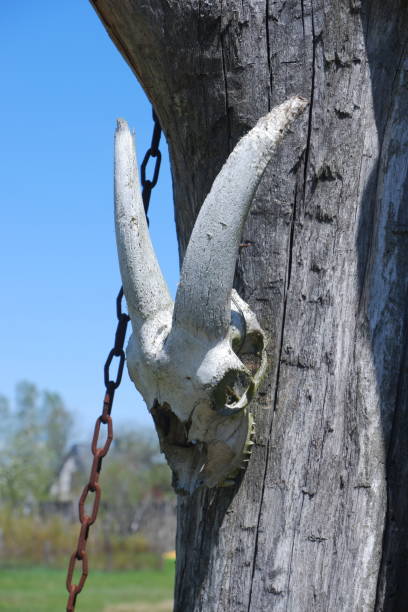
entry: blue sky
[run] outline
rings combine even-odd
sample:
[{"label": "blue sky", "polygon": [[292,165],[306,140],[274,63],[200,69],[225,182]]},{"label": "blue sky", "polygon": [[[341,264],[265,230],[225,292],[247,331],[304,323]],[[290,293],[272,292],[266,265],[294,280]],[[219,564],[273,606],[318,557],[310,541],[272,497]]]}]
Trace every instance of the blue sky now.
[{"label": "blue sky", "polygon": [[[120,285],[113,225],[113,136],[116,117],[124,117],[135,130],[139,163],[149,145],[152,131],[151,107],[136,79],[110,40],[87,0],[61,2],[24,0],[18,3],[8,1],[2,8],[3,26],[0,44],[2,69],[0,168],[2,210],[0,268],[2,291],[0,306],[0,341],[1,345],[0,392],[12,398],[16,381],[28,379],[42,388],[59,391],[77,418],[75,439],[86,439],[100,409],[103,396],[103,363],[112,344],[115,326],[115,298]],[[165,141],[162,136],[163,163],[159,181],[151,199],[150,228],[162,268],[174,296],[178,275],[178,258],[174,224],[171,181]],[[151,417],[126,374],[115,400],[114,423],[147,426]]]}]

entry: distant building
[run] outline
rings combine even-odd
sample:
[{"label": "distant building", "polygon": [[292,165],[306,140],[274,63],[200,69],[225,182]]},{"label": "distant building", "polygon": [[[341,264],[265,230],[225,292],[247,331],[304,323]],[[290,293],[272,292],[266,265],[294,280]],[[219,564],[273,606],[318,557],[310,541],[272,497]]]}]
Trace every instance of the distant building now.
[{"label": "distant building", "polygon": [[78,483],[78,476],[86,473],[91,461],[91,453],[89,444],[74,444],[70,449],[63,459],[55,480],[50,489],[51,496],[58,502],[72,502],[77,496],[76,486]]},{"label": "distant building", "polygon": [[[73,445],[63,459],[55,479],[50,488],[50,496],[53,500],[42,503],[41,510],[44,516],[54,514],[62,516],[67,520],[74,522],[78,520],[78,499],[87,479],[92,460],[90,444],[85,443]],[[160,491],[153,488],[146,491],[146,495],[134,509],[134,517],[131,527],[132,533],[139,533],[147,538],[156,552],[161,553],[174,549],[175,543],[176,521],[176,496],[163,495]],[[109,500],[104,499],[104,503],[109,504]]]},{"label": "distant building", "polygon": [[85,475],[88,470],[92,459],[89,444],[82,443],[73,445],[63,459],[54,481],[49,490],[52,501],[41,502],[41,511],[44,516],[53,514],[57,514],[62,516],[69,521],[75,521],[78,517],[78,493],[84,484]]}]

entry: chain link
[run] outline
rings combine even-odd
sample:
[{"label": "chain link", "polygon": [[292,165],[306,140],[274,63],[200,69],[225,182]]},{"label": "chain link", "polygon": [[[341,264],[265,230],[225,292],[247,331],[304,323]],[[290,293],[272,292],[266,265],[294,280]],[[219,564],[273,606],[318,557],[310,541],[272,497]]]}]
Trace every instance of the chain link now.
[{"label": "chain link", "polygon": [[[152,112],[152,116],[154,123],[153,133],[150,147],[147,151],[141,165],[141,174],[142,196],[146,217],[149,224],[148,211],[152,189],[153,189],[157,183],[161,164],[161,153],[159,149],[161,134],[161,126],[153,108]],[[152,179],[146,179],[146,168],[150,158],[155,158],[156,160]]]},{"label": "chain link", "polygon": [[[67,612],[74,612],[76,603],[77,595],[82,591],[88,575],[88,558],[86,550],[90,526],[95,522],[98,514],[101,498],[101,488],[99,480],[103,459],[108,452],[113,439],[113,425],[111,416],[114,395],[121,382],[125,360],[124,346],[129,318],[127,314],[122,312],[123,294],[123,288],[121,288],[116,300],[116,311],[118,322],[115,334],[114,346],[109,353],[104,366],[104,373],[105,393],[102,412],[96,421],[91,446],[93,459],[88,482],[85,486],[79,500],[79,521],[81,526],[76,547],[69,560],[66,583],[66,587],[69,594],[66,608]],[[157,117],[153,109],[154,128],[151,145],[144,158],[141,168],[142,197],[147,220],[147,212],[149,207],[151,192],[157,182],[160,168],[161,156],[159,148],[161,128]],[[146,166],[151,157],[156,158],[155,168],[152,180],[146,179]],[[77,562],[81,564],[81,575],[77,584],[73,583],[73,576]],[[111,378],[110,369],[112,362],[115,357],[119,359],[115,379]],[[99,446],[100,431],[102,426],[106,426],[106,438],[103,445]],[[86,511],[85,506],[89,495],[93,495],[93,502],[89,515]]]}]

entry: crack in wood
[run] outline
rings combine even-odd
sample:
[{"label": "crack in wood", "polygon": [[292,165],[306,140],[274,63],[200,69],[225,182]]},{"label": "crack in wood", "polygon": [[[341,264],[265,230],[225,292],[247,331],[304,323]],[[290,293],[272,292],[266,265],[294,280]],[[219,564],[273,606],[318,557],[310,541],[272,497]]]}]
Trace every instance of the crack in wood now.
[{"label": "crack in wood", "polygon": [[269,74],[268,102],[268,111],[270,111],[272,107],[271,104],[272,95],[273,87],[273,82],[271,62],[270,34],[269,33],[269,0],[266,0],[266,15],[265,19],[266,37],[266,42],[267,62]]},{"label": "crack in wood", "polygon": [[225,99],[225,111],[227,119],[228,150],[228,154],[230,152],[232,147],[231,142],[232,133],[229,107],[229,103],[228,84],[226,62],[225,55],[224,40],[225,32],[222,27],[222,22],[223,0],[221,0],[221,8],[220,31],[220,42],[221,50],[222,68],[224,85]]}]

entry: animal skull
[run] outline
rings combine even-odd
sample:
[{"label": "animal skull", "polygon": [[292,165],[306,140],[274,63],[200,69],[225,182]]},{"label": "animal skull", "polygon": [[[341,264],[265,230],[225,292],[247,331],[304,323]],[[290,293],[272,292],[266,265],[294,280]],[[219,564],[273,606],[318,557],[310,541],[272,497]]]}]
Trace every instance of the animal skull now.
[{"label": "animal skull", "polygon": [[244,223],[259,182],[268,163],[288,127],[308,104],[303,98],[293,97],[274,109],[259,121],[251,131],[239,141],[215,180],[197,218],[185,256],[175,302],[171,298],[154,253],[147,226],[138,179],[137,165],[133,139],[126,122],[119,118],[115,138],[115,212],[117,244],[123,286],[133,330],[127,349],[127,361],[130,377],[144,398],[154,420],[162,449],[173,472],[173,483],[177,492],[189,494],[202,485],[209,487],[232,484],[238,471],[249,459],[254,424],[248,407],[261,381],[267,365],[265,337],[253,312],[232,288],[236,260]]}]

